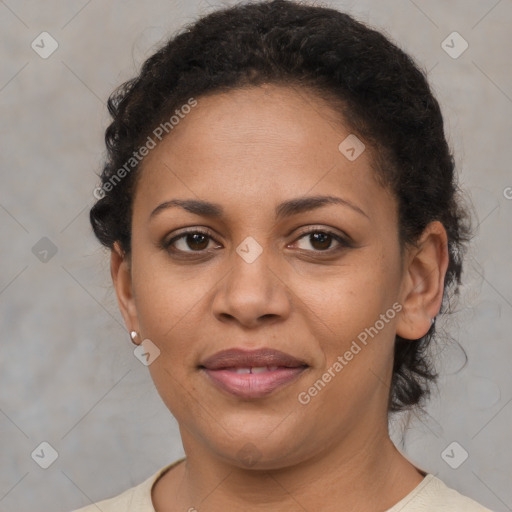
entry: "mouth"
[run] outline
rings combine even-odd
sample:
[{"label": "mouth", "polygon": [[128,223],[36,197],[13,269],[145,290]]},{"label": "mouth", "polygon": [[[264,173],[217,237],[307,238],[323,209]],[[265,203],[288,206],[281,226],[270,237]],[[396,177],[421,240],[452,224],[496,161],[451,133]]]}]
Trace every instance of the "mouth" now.
[{"label": "mouth", "polygon": [[288,354],[272,349],[263,349],[252,351],[237,349],[230,349],[215,354],[201,363],[198,367],[208,378],[211,383],[225,392],[243,399],[251,399],[260,398],[268,395],[297,379],[309,366],[304,362]]},{"label": "mouth", "polygon": [[307,367],[302,366],[293,368],[287,367],[269,367],[237,368],[213,370],[202,368],[205,373],[213,384],[232,395],[245,399],[251,399],[260,398],[268,395],[296,379]]}]

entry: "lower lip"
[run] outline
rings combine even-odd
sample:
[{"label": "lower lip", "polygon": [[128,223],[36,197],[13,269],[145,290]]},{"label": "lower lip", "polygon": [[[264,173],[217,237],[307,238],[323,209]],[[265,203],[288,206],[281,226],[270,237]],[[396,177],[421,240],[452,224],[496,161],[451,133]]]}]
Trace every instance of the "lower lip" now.
[{"label": "lower lip", "polygon": [[307,367],[283,368],[260,373],[241,374],[228,370],[211,370],[204,368],[202,369],[215,384],[222,389],[232,394],[242,398],[259,398],[267,395],[271,393],[275,390],[289,383],[298,377]]}]

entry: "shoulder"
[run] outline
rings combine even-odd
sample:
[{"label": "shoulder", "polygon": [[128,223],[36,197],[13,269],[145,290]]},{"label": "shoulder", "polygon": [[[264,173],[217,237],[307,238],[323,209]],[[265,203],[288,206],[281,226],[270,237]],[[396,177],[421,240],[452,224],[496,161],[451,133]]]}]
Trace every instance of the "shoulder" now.
[{"label": "shoulder", "polygon": [[184,459],[182,458],[167,466],[159,470],[141,483],[133,487],[114,497],[103,500],[71,512],[98,512],[99,509],[103,512],[126,512],[130,511],[145,512],[154,512],[151,496],[151,491],[154,484],[158,479],[161,476]]},{"label": "shoulder", "polygon": [[449,487],[442,481],[432,474],[428,474],[424,479],[411,493],[386,512],[471,512],[493,512],[471,499],[461,494],[455,490]]}]

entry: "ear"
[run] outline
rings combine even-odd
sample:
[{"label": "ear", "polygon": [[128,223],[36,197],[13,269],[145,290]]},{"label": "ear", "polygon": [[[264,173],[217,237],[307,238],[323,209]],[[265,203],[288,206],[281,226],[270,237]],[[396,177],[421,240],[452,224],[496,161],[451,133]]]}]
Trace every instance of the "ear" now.
[{"label": "ear", "polygon": [[431,327],[431,321],[439,312],[442,301],[444,289],[444,281],[449,261],[447,238],[446,232],[441,222],[435,220],[426,227],[415,247],[407,249],[404,261],[404,274],[400,296],[402,307],[397,324],[397,334],[404,339],[416,340],[424,336]]},{"label": "ear", "polygon": [[116,241],[111,251],[111,262],[110,266],[111,274],[116,293],[119,306],[127,328],[129,332],[134,330],[139,332],[139,326],[132,285],[130,265],[129,259],[121,248],[120,244]]}]

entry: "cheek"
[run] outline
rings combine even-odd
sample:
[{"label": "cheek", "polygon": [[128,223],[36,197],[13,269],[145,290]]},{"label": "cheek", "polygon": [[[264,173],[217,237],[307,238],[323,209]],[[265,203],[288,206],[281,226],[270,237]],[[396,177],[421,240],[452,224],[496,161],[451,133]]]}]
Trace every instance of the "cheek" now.
[{"label": "cheek", "polygon": [[180,425],[184,425],[189,429],[195,429],[198,423],[203,423],[203,428],[207,428],[209,420],[215,412],[208,403],[203,400],[197,388],[196,381],[183,371],[183,367],[178,356],[172,351],[164,349],[161,354],[148,368],[155,387],[162,401],[174,417],[179,421]]},{"label": "cheek", "polygon": [[[372,397],[378,396],[385,402],[392,365],[397,311],[400,307],[396,302],[400,283],[400,267],[390,247],[387,252],[373,250],[363,251],[347,265],[331,275],[327,282],[319,286],[304,287],[303,293],[308,295],[308,307],[322,320],[320,330],[314,333],[324,359],[320,368],[310,379],[311,390],[313,394],[320,388],[319,399],[309,396],[319,411],[334,404],[343,404],[349,409],[363,411]],[[324,388],[319,379],[327,383]]]},{"label": "cheek", "polygon": [[189,393],[193,393],[189,383],[184,380],[189,378],[190,372],[195,370],[198,354],[197,349],[199,337],[204,338],[208,331],[202,333],[201,328],[206,314],[203,310],[207,295],[214,285],[215,279],[211,272],[202,274],[202,278],[192,278],[189,272],[170,272],[167,264],[133,266],[133,273],[136,298],[136,304],[141,333],[155,343],[160,350],[160,356],[148,367],[159,393],[167,406],[171,408],[170,400],[175,403],[186,403],[188,395],[183,388],[185,384]]},{"label": "cheek", "polygon": [[133,261],[133,279],[136,305],[142,331],[148,338],[151,333],[157,339],[166,338],[166,333],[172,336],[173,330],[179,329],[189,321],[188,317],[193,316],[195,309],[208,292],[214,281],[210,285],[208,282],[210,273],[201,273],[201,279],[196,278],[190,267],[182,269],[176,267],[173,269],[160,255],[148,254],[136,255],[134,250]]},{"label": "cheek", "polygon": [[179,419],[201,414],[201,410],[196,410],[198,402],[194,379],[189,378],[197,363],[197,350],[193,349],[198,346],[199,322],[204,316],[200,310],[202,302],[211,285],[207,285],[204,280],[185,278],[178,272],[170,272],[166,268],[150,265],[138,271],[134,276],[136,285],[138,318],[143,336],[156,344],[160,351],[160,355],[148,368],[156,388],[162,400],[173,415]]},{"label": "cheek", "polygon": [[374,265],[363,265],[359,268],[355,265],[347,272],[330,281],[329,291],[323,288],[322,293],[309,293],[308,308],[315,313],[309,318],[320,317],[319,329],[312,332],[318,347],[323,354],[323,360],[302,389],[302,404],[308,402],[307,412],[320,417],[331,414],[334,408],[340,407],[340,423],[347,421],[347,415],[353,418],[363,415],[374,399],[385,405],[389,387],[389,381],[392,368],[396,317],[399,306],[395,299],[398,285],[391,267]]},{"label": "cheek", "polygon": [[[386,257],[380,252],[369,249],[360,252],[341,266],[335,268],[321,278],[314,276],[307,279],[295,277],[295,293],[318,318],[327,335],[332,341],[331,345],[335,347],[357,337],[360,332],[374,324],[394,303],[398,294],[400,279],[399,269],[396,260]],[[290,274],[290,282],[294,279]]]}]

